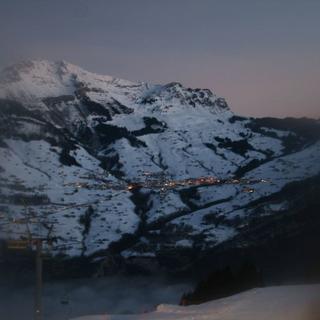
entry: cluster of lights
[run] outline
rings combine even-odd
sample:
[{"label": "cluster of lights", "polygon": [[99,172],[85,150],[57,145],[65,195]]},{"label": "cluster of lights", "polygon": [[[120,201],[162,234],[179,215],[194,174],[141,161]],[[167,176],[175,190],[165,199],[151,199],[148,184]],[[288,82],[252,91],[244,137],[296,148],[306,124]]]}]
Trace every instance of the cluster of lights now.
[{"label": "cluster of lights", "polygon": [[[79,189],[83,188],[88,189],[98,189],[103,190],[107,189],[116,190],[122,190],[133,191],[141,188],[154,189],[160,190],[160,192],[181,187],[192,186],[209,186],[213,185],[234,184],[240,184],[244,185],[260,183],[265,183],[269,181],[262,179],[257,180],[243,179],[237,179],[233,178],[227,179],[220,179],[212,176],[208,176],[178,180],[172,180],[168,179],[161,173],[154,173],[146,172],[143,174],[147,177],[144,181],[140,181],[124,182],[116,183],[112,181],[103,180],[102,183],[97,183],[91,184],[87,182],[71,183],[65,185],[74,186]],[[249,193],[253,193],[255,189],[246,187],[241,191]]]}]

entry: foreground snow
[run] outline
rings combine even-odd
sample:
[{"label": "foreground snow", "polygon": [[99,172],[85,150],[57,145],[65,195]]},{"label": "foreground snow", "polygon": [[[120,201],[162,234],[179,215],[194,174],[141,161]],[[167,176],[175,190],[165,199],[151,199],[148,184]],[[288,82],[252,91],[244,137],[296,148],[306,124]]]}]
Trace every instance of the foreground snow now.
[{"label": "foreground snow", "polygon": [[[203,319],[218,320],[265,320],[263,319],[282,320],[288,319],[293,320],[314,320],[319,319],[320,311],[320,285],[306,285],[302,286],[290,286],[272,287],[255,289],[226,298],[217,300],[199,305],[195,306],[183,307],[171,305],[159,305],[155,312],[135,315],[109,315],[87,316],[74,319],[72,320],[118,320],[122,319],[133,320],[148,319],[152,320],[163,319],[173,319],[198,320]],[[318,306],[318,310],[314,309]]]}]

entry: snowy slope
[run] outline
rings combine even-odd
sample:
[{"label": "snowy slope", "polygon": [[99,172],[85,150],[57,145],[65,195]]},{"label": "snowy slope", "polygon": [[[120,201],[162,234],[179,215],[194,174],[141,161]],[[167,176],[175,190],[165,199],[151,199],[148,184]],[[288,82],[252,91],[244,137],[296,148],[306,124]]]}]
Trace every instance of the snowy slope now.
[{"label": "snowy slope", "polygon": [[294,286],[272,287],[255,289],[229,297],[221,299],[195,306],[184,307],[169,305],[159,305],[155,312],[135,315],[108,315],[88,316],[80,317],[73,320],[104,320],[102,319],[117,320],[123,319],[132,320],[144,319],[161,320],[172,319],[195,320],[205,319],[216,320],[265,320],[269,319],[280,320],[311,320],[318,319],[320,313],[319,304],[319,295],[320,285],[310,285],[308,286]]},{"label": "snowy slope", "polygon": [[[27,224],[12,222],[29,215],[29,227],[34,235],[46,236],[53,225],[50,235],[54,238],[52,253],[73,256],[99,254],[103,256],[111,251],[127,259],[135,257],[157,257],[168,250],[207,250],[232,239],[239,234],[251,216],[276,215],[283,211],[282,203],[271,203],[269,212],[257,213],[252,204],[278,193],[289,184],[317,176],[320,170],[319,122],[310,120],[307,127],[315,128],[314,132],[298,130],[284,120],[280,124],[251,118],[237,117],[230,109],[224,99],[206,89],[189,89],[178,83],[159,85],[132,82],[91,73],[66,62],[50,62],[42,60],[23,62],[3,70],[0,76],[0,132],[1,218],[3,222],[0,234],[3,239],[18,239],[26,235]],[[218,185],[182,185],[161,192],[161,188],[129,190],[127,186],[131,183],[146,185],[154,179],[167,183],[201,177],[211,177],[222,180],[243,179],[241,183],[222,183]]]}]

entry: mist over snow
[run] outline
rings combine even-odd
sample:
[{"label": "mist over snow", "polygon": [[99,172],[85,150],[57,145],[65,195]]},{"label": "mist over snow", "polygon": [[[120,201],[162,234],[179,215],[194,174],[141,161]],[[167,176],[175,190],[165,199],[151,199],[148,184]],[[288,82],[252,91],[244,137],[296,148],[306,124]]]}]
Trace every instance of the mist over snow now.
[{"label": "mist over snow", "polygon": [[[170,281],[163,278],[151,277],[128,277],[115,276],[106,278],[90,279],[78,279],[49,282],[44,282],[43,299],[44,319],[49,320],[65,320],[82,315],[90,314],[113,313],[125,314],[128,313],[142,313],[148,311],[154,310],[158,304],[162,303],[177,304],[183,292],[190,289],[191,284],[186,284]],[[2,274],[1,278],[0,297],[0,319],[32,319],[33,315],[34,297],[34,288],[29,279],[29,284],[21,285],[20,281],[6,281]]]}]

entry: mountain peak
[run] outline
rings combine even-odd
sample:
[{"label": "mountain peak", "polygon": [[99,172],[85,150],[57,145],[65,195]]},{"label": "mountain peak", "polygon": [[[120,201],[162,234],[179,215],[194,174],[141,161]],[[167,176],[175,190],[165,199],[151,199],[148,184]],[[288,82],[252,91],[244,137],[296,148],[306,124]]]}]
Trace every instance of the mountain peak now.
[{"label": "mountain peak", "polygon": [[120,89],[130,87],[141,87],[142,83],[135,83],[128,81],[119,79],[106,75],[101,75],[84,70],[80,67],[63,60],[58,61],[38,60],[25,60],[5,68],[0,73],[0,97],[19,101],[30,104],[35,104],[40,100],[47,97],[55,97],[63,95],[73,95],[79,87],[86,87],[97,91],[106,92],[115,88]]},{"label": "mountain peak", "polygon": [[213,108],[217,111],[225,109],[229,109],[224,99],[220,98],[214,94],[208,89],[196,89],[185,87],[180,82],[173,82],[162,85],[147,84],[142,82],[133,82],[91,72],[87,71],[76,65],[70,63],[64,60],[55,61],[41,60],[25,60],[10,66],[4,69],[0,72],[0,98],[18,100],[25,104],[32,105],[38,105],[46,98],[57,97],[66,95],[75,96],[80,89],[88,95],[98,103],[109,101],[128,99],[133,103],[139,101],[143,104],[152,104],[156,101],[155,107],[160,109],[169,108],[173,105],[190,107],[192,108],[200,106]]},{"label": "mountain peak", "polygon": [[[61,76],[68,74],[72,75],[79,75],[90,74],[94,75],[94,73],[87,71],[78,66],[68,62],[64,60],[53,61],[45,60],[24,60],[17,63],[7,67],[3,69],[0,73],[2,82],[14,82],[21,81],[26,76],[31,75],[36,77]],[[110,79],[114,78],[107,76],[103,77]]]},{"label": "mountain peak", "polygon": [[[228,108],[224,100],[207,89],[192,89],[177,83],[162,85],[151,85],[130,82],[88,72],[65,61],[52,62],[41,60],[21,62],[3,71],[9,78],[0,84],[0,163],[1,189],[0,206],[8,219],[21,218],[25,212],[25,205],[42,219],[50,214],[50,221],[54,221],[54,237],[58,240],[54,244],[53,254],[63,254],[69,256],[91,256],[117,247],[122,257],[154,257],[155,261],[168,250],[183,254],[183,259],[176,260],[176,270],[181,270],[192,262],[184,258],[189,249],[209,251],[228,240],[228,245],[256,245],[256,241],[263,241],[258,231],[268,223],[265,234],[275,235],[271,218],[277,220],[283,212],[283,219],[288,216],[288,194],[297,213],[306,206],[300,195],[306,188],[305,179],[314,178],[304,199],[313,199],[313,186],[318,184],[320,146],[317,128],[312,129],[312,134],[303,134],[301,123],[293,123],[288,127],[288,121],[261,120],[237,117]],[[291,236],[290,230],[296,231],[294,220],[284,232],[284,236]],[[21,226],[16,226],[10,234],[21,233]],[[0,229],[0,236],[7,237],[9,232]],[[293,182],[293,189],[281,190]],[[136,241],[124,241],[128,235]]]}]

